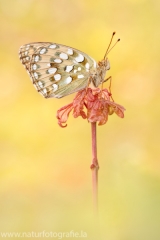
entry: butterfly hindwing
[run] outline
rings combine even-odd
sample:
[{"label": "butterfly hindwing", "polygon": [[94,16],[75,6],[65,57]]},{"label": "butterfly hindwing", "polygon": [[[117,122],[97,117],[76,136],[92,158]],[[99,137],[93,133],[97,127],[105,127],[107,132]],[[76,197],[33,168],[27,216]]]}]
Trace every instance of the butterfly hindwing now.
[{"label": "butterfly hindwing", "polygon": [[90,57],[86,54],[76,49],[59,44],[46,42],[48,43],[34,43],[23,45],[20,49],[20,58],[23,64],[30,75],[32,81],[38,92],[39,92],[46,98],[54,97],[59,98],[63,97],[72,93],[80,90],[86,87],[88,82],[87,78],[88,79],[91,73],[96,67],[96,62]]}]

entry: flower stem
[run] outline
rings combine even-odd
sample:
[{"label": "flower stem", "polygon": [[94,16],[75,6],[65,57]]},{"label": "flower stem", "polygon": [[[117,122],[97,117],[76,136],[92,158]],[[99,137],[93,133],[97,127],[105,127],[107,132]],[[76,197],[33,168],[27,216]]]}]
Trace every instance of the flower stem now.
[{"label": "flower stem", "polygon": [[96,131],[96,122],[92,122],[94,123],[91,123],[92,142],[92,162],[90,167],[92,171],[92,180],[93,196],[93,201],[95,213],[98,214],[98,172],[99,166],[97,156],[97,148]]}]

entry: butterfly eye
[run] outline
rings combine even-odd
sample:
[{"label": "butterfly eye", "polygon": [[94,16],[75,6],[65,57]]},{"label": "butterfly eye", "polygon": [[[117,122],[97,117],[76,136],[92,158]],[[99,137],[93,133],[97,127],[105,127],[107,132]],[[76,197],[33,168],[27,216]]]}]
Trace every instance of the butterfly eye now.
[{"label": "butterfly eye", "polygon": [[110,68],[110,63],[111,62],[107,61],[107,70],[111,69]]}]

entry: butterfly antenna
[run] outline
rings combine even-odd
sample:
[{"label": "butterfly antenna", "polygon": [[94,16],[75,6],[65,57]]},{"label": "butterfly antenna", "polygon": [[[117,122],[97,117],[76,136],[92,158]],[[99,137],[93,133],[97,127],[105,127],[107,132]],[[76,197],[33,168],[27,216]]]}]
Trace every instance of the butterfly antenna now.
[{"label": "butterfly antenna", "polygon": [[104,59],[105,59],[111,44],[114,36],[116,32],[113,32],[111,39],[105,54]]},{"label": "butterfly antenna", "polygon": [[120,40],[119,38],[116,42],[107,53],[105,56],[109,55],[108,54],[115,46]]}]

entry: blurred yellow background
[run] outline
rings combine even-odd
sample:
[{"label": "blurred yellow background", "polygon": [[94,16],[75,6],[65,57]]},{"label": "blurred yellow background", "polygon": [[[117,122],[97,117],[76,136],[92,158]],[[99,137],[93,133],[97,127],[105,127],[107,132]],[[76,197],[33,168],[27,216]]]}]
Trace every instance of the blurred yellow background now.
[{"label": "blurred yellow background", "polygon": [[[88,235],[87,239],[130,240],[160,240],[160,167],[159,148],[160,138],[160,110],[159,106],[160,96],[160,82],[159,75],[160,53],[159,41],[160,37],[160,2],[156,0],[152,1],[146,0],[97,1],[85,0],[70,1],[60,0],[29,0],[25,1],[15,0],[11,1],[0,0],[0,84],[0,108],[1,112],[0,123],[0,232],[11,231],[21,232],[34,231],[85,231]],[[106,125],[98,127],[98,157],[100,165],[99,178],[99,231],[94,224],[92,210],[92,194],[90,165],[91,159],[91,139],[90,124],[80,118],[76,119],[70,116],[67,128],[63,129],[58,126],[55,112],[61,107],[71,102],[74,94],[61,99],[51,99],[47,100],[37,93],[18,58],[19,47],[26,43],[37,41],[47,41],[56,42],[76,48],[86,53],[98,61],[102,59],[113,31],[116,31],[115,41],[120,36],[121,40],[109,55],[111,66],[109,73],[113,78],[112,91],[115,101],[127,109],[124,120],[115,115],[110,117]]]}]

